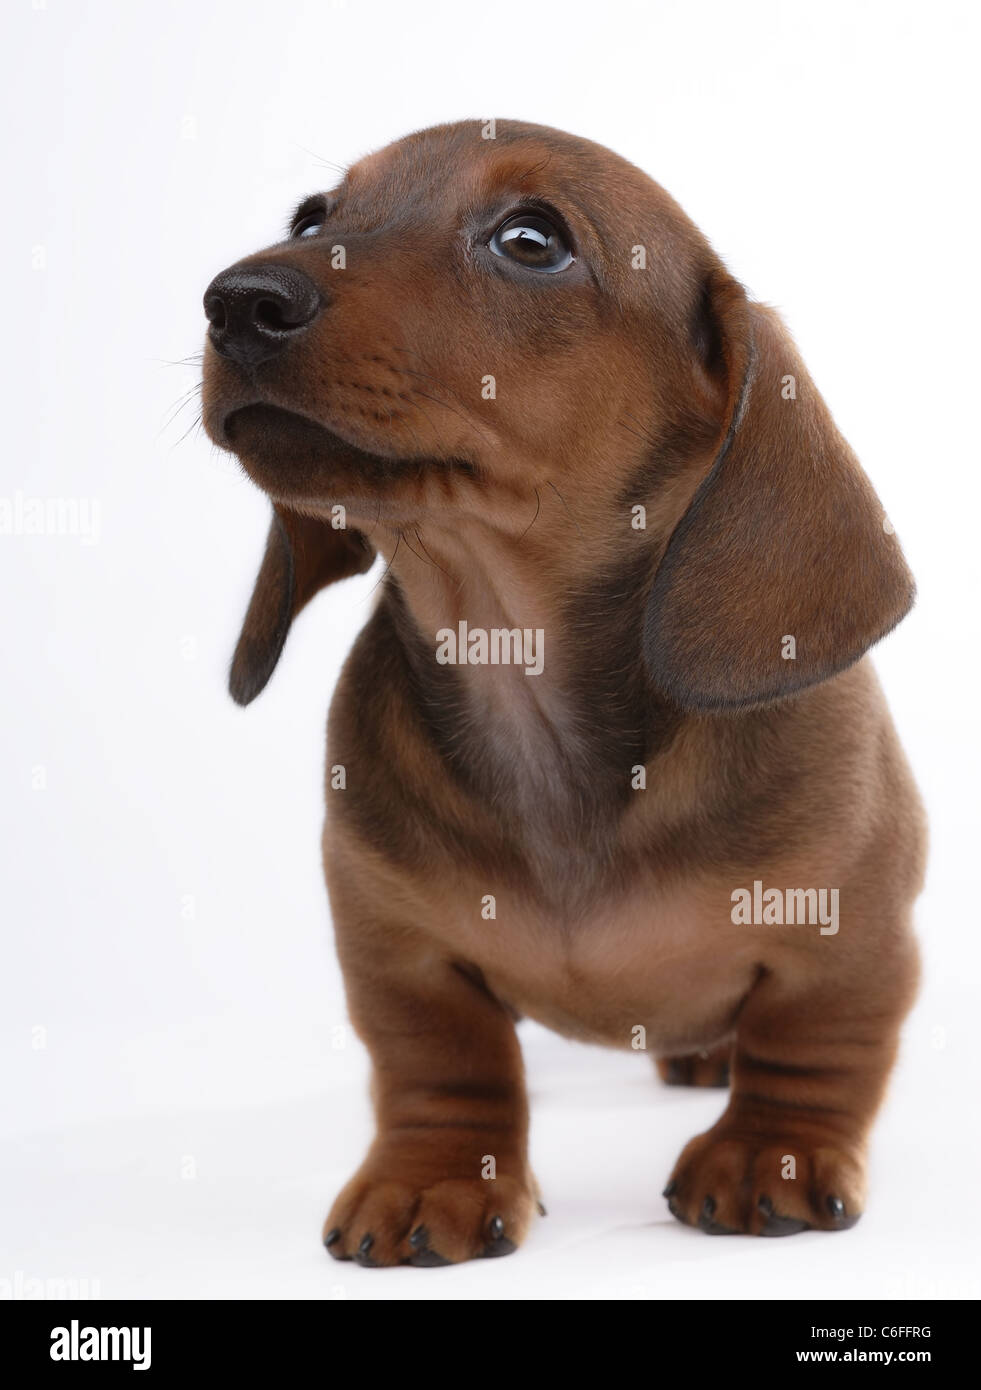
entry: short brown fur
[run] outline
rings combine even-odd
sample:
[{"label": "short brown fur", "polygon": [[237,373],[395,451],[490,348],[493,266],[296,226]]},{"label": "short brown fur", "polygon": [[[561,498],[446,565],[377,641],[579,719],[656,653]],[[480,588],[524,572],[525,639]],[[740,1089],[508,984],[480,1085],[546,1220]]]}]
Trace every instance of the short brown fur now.
[{"label": "short brown fur", "polygon": [[[239,264],[298,268],[316,284],[326,307],[284,354],[250,369],[206,349],[205,425],[276,504],[267,553],[233,666],[232,693],[246,704],[268,680],[293,616],[322,585],[365,569],[376,551],[388,564],[375,611],[350,653],[330,710],[327,766],[344,765],[346,787],[329,790],[323,857],[352,1020],[373,1057],[378,1137],[324,1227],[330,1254],[369,1265],[434,1264],[511,1251],[525,1237],[539,1198],[527,1155],[528,1110],[514,1016],[529,1015],[570,1037],[623,1048],[643,1037],[669,1081],[732,1086],[726,1113],[681,1153],[666,1190],[674,1215],[707,1231],[776,1234],[851,1226],[865,1205],[865,1147],[918,978],[910,908],[922,882],[925,833],[919,800],[866,651],[908,611],[914,592],[895,535],[775,313],[750,302],[694,226],[658,185],[608,150],[550,129],[500,121],[493,140],[472,122],[418,133],[355,165],[329,200],[321,234],[286,241]],[[559,275],[517,272],[490,255],[486,238],[506,215],[528,207],[550,207],[568,226],[576,260]],[[734,924],[732,893],[759,880],[769,887],[838,889],[841,930]],[[545,670],[436,663],[437,631],[473,627],[543,630]],[[330,525],[341,503],[348,529]]]}]

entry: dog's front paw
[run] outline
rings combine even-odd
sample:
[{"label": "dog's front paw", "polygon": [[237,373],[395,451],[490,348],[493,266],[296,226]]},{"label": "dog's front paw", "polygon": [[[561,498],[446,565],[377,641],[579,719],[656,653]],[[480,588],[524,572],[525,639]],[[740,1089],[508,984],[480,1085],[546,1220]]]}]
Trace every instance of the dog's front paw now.
[{"label": "dog's front paw", "polygon": [[864,1203],[864,1164],[861,1154],[841,1147],[765,1135],[749,1136],[728,1130],[723,1122],[690,1142],[680,1156],[664,1194],[671,1212],[678,1220],[710,1234],[790,1235],[811,1228],[833,1231],[846,1229],[858,1222]]},{"label": "dog's front paw", "polygon": [[325,1223],[323,1241],[330,1254],[339,1261],[352,1259],[367,1268],[408,1264],[420,1267],[441,1266],[479,1258],[512,1254],[524,1237],[537,1204],[534,1192],[521,1180],[503,1175],[492,1179],[436,1178],[424,1184],[363,1169],[340,1193]]}]

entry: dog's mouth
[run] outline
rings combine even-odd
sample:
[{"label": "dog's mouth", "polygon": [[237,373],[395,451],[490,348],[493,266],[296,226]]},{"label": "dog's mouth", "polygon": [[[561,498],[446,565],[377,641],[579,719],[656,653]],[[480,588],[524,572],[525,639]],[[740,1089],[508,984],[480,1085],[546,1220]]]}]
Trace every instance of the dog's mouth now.
[{"label": "dog's mouth", "polygon": [[231,409],[221,420],[219,434],[223,446],[234,452],[257,483],[275,495],[287,488],[309,496],[322,495],[326,487],[352,485],[359,487],[390,484],[418,477],[431,470],[457,472],[476,477],[476,466],[463,458],[440,459],[426,456],[408,456],[375,452],[353,443],[323,424],[293,410],[259,401]]},{"label": "dog's mouth", "polygon": [[320,423],[298,412],[278,406],[258,402],[236,408],[227,414],[222,423],[222,435],[228,446],[239,455],[288,456],[295,459],[299,456],[315,455],[323,462],[342,466],[356,464],[368,470],[377,471],[397,466],[399,459],[369,451],[350,442]]}]

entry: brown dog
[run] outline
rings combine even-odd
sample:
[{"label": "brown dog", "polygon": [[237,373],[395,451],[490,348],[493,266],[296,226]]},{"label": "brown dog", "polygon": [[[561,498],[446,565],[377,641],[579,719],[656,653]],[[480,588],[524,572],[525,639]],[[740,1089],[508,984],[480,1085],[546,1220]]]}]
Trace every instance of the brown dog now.
[{"label": "brown dog", "polygon": [[882,509],[774,312],[750,302],[694,226],[656,183],[608,150],[550,129],[512,123],[449,125],[414,135],[356,164],[335,190],[301,205],[287,241],[238,263],[209,286],[204,392],[206,428],[273,500],[274,522],[230,675],[233,697],[247,704],[267,683],[295,615],[322,586],[368,568],[376,551],[389,563],[378,603],[347,662],[330,713],[324,861],[352,1020],[373,1055],[378,1138],[326,1221],[330,1254],[369,1265],[438,1264],[514,1250],[537,1207],[516,1015],[528,1014],[572,1038],[652,1052],[668,1081],[723,1082],[731,1059],[731,1098],[722,1119],[681,1153],[665,1193],[675,1216],[706,1231],[776,1234],[851,1226],[864,1208],[864,1151],[918,976],[909,916],[923,874],[924,828],[919,801],[866,652],[909,611],[914,586]]}]

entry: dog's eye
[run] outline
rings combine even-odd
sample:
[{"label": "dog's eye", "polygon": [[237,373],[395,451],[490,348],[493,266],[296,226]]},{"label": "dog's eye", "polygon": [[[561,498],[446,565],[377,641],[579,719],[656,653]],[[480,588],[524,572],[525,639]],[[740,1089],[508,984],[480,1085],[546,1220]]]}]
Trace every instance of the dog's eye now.
[{"label": "dog's eye", "polygon": [[317,235],[323,227],[325,220],[325,214],[323,210],[316,210],[305,215],[294,225],[291,231],[291,239],[297,239]]},{"label": "dog's eye", "polygon": [[487,245],[494,254],[533,269],[554,273],[567,267],[573,261],[573,254],[563,234],[551,220],[541,214],[528,214],[512,215],[495,231]]}]

